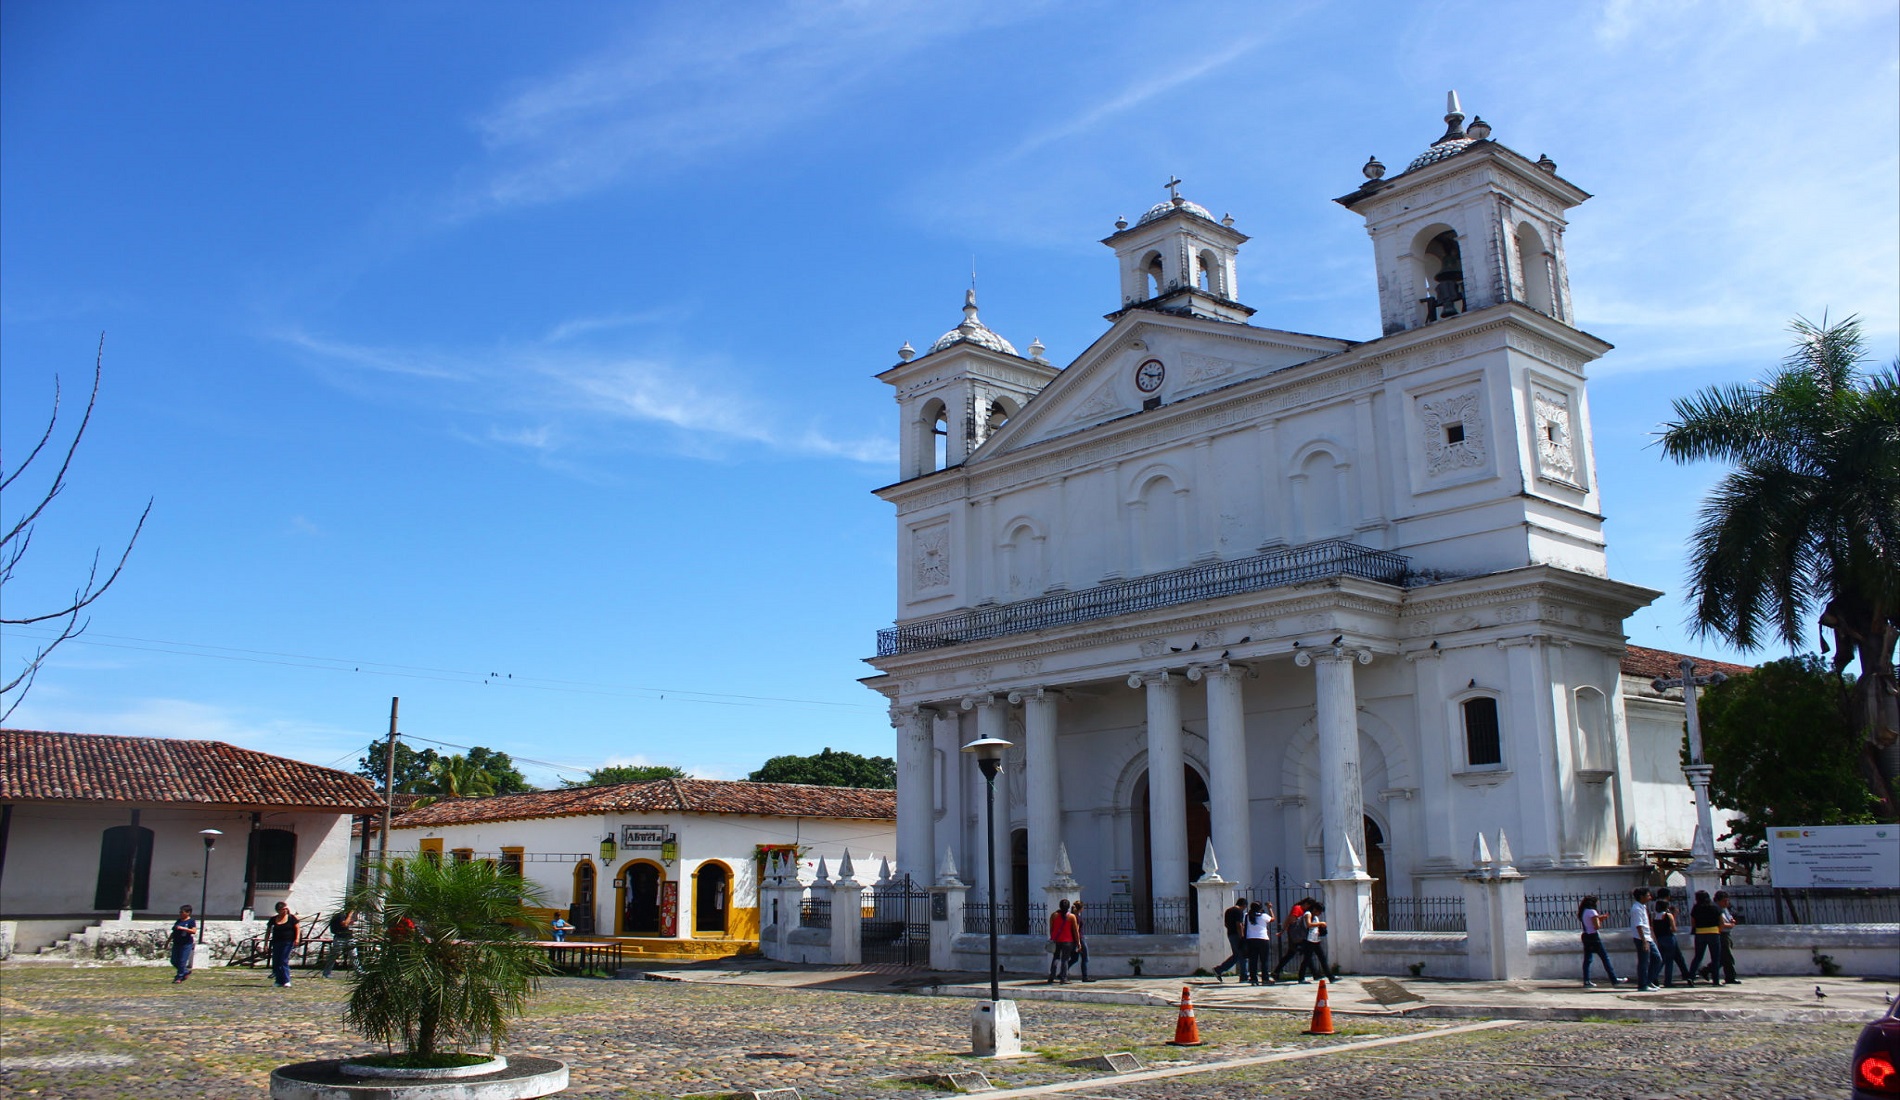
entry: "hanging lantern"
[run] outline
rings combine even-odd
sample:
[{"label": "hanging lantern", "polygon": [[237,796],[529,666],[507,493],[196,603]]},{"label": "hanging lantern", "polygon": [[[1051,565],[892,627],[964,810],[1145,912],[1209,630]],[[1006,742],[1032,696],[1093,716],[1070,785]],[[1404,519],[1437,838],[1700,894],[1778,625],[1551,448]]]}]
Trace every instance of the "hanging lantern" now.
[{"label": "hanging lantern", "polygon": [[600,843],[599,852],[601,859],[604,863],[610,864],[616,859],[617,847],[616,839],[612,834],[608,834]]},{"label": "hanging lantern", "polygon": [[667,839],[661,843],[661,856],[664,862],[672,865],[678,858],[678,841],[676,835],[669,835]]}]

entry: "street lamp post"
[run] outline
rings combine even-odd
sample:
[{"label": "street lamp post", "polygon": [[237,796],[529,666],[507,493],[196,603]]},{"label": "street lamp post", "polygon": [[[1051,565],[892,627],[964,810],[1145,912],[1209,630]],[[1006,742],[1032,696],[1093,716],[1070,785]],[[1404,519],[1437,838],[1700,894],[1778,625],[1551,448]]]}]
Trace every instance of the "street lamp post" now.
[{"label": "street lamp post", "polygon": [[210,856],[218,837],[223,835],[221,830],[207,828],[200,831],[204,847],[204,870],[201,882],[201,902],[198,914],[198,944],[203,945],[206,926],[208,919],[208,877]]},{"label": "street lamp post", "polygon": [[988,937],[990,987],[988,1005],[979,1005],[973,1021],[973,1046],[975,1053],[1004,1056],[1020,1053],[1020,1026],[1013,1003],[1002,1001],[1000,994],[997,920],[999,913],[996,879],[994,784],[1006,751],[1013,743],[1001,738],[980,738],[963,746],[962,751],[973,755],[986,783],[986,840]]},{"label": "street lamp post", "polygon": [[1697,822],[1691,849],[1691,862],[1686,872],[1692,876],[1712,876],[1718,874],[1719,866],[1714,853],[1714,842],[1709,790],[1713,767],[1704,761],[1697,695],[1699,687],[1723,683],[1728,678],[1719,671],[1701,675],[1694,674],[1694,661],[1685,657],[1679,663],[1681,675],[1675,678],[1656,678],[1651,685],[1658,693],[1677,687],[1683,691],[1690,760],[1684,771],[1691,784],[1696,802]]}]

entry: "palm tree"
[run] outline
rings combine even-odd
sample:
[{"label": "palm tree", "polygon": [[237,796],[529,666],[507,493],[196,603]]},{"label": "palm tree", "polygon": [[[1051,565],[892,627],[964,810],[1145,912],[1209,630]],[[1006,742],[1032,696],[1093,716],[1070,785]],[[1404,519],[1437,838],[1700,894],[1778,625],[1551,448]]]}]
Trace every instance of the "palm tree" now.
[{"label": "palm tree", "polygon": [[1711,388],[1673,403],[1676,420],[1664,428],[1659,441],[1665,454],[1679,463],[1718,459],[1734,466],[1704,502],[1690,551],[1693,629],[1702,636],[1716,635],[1743,649],[1760,648],[1771,630],[1798,649],[1809,621],[1833,635],[1833,667],[1837,676],[1858,658],[1855,709],[1866,736],[1864,762],[1890,817],[1894,811],[1896,719],[1895,649],[1900,633],[1900,361],[1862,376],[1865,345],[1858,320],[1851,316],[1833,325],[1797,318],[1789,327],[1798,339],[1783,365],[1758,384]]},{"label": "palm tree", "polygon": [[345,1025],[369,1038],[393,1045],[400,1042],[408,1054],[423,1059],[435,1057],[442,1048],[487,1040],[492,1051],[500,1048],[511,1018],[521,1015],[550,964],[544,952],[529,941],[523,930],[539,935],[539,923],[527,909],[542,902],[539,890],[512,872],[484,861],[444,861],[422,858],[387,861],[353,891],[347,903],[359,916],[359,962],[344,1013]]},{"label": "palm tree", "polygon": [[444,798],[485,797],[495,794],[496,784],[493,776],[463,755],[457,754],[430,762],[428,766],[429,779],[424,798],[417,800],[415,806],[423,806]]}]

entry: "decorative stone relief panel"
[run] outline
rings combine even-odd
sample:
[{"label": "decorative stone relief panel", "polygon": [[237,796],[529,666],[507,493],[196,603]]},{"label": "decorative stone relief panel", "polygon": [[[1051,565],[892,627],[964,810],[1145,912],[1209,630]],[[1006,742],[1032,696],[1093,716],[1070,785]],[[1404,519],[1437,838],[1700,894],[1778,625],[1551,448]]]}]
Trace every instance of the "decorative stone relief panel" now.
[{"label": "decorative stone relief panel", "polygon": [[1236,361],[1196,354],[1182,354],[1179,358],[1183,371],[1181,378],[1184,383],[1196,384],[1224,377],[1247,368],[1247,365]]},{"label": "decorative stone relief panel", "polygon": [[1434,478],[1487,468],[1489,463],[1486,426],[1480,390],[1472,388],[1418,398],[1417,407],[1427,475]]},{"label": "decorative stone relief panel", "polygon": [[951,580],[951,567],[949,553],[950,523],[946,520],[913,529],[913,588],[919,592],[947,587]]},{"label": "decorative stone relief panel", "polygon": [[1540,478],[1580,489],[1584,487],[1580,460],[1575,438],[1573,404],[1571,393],[1557,387],[1539,384],[1532,387],[1532,437],[1536,445],[1536,472]]}]

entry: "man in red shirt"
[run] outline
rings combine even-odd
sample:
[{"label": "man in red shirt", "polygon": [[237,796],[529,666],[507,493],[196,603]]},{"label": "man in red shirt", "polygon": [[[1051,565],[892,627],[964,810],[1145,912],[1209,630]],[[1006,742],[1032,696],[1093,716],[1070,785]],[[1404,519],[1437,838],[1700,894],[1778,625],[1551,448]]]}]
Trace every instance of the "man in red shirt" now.
[{"label": "man in red shirt", "polygon": [[1052,953],[1051,967],[1047,984],[1067,983],[1069,969],[1074,959],[1079,933],[1078,921],[1072,912],[1070,900],[1065,898],[1059,901],[1057,911],[1049,917],[1049,935]]}]

